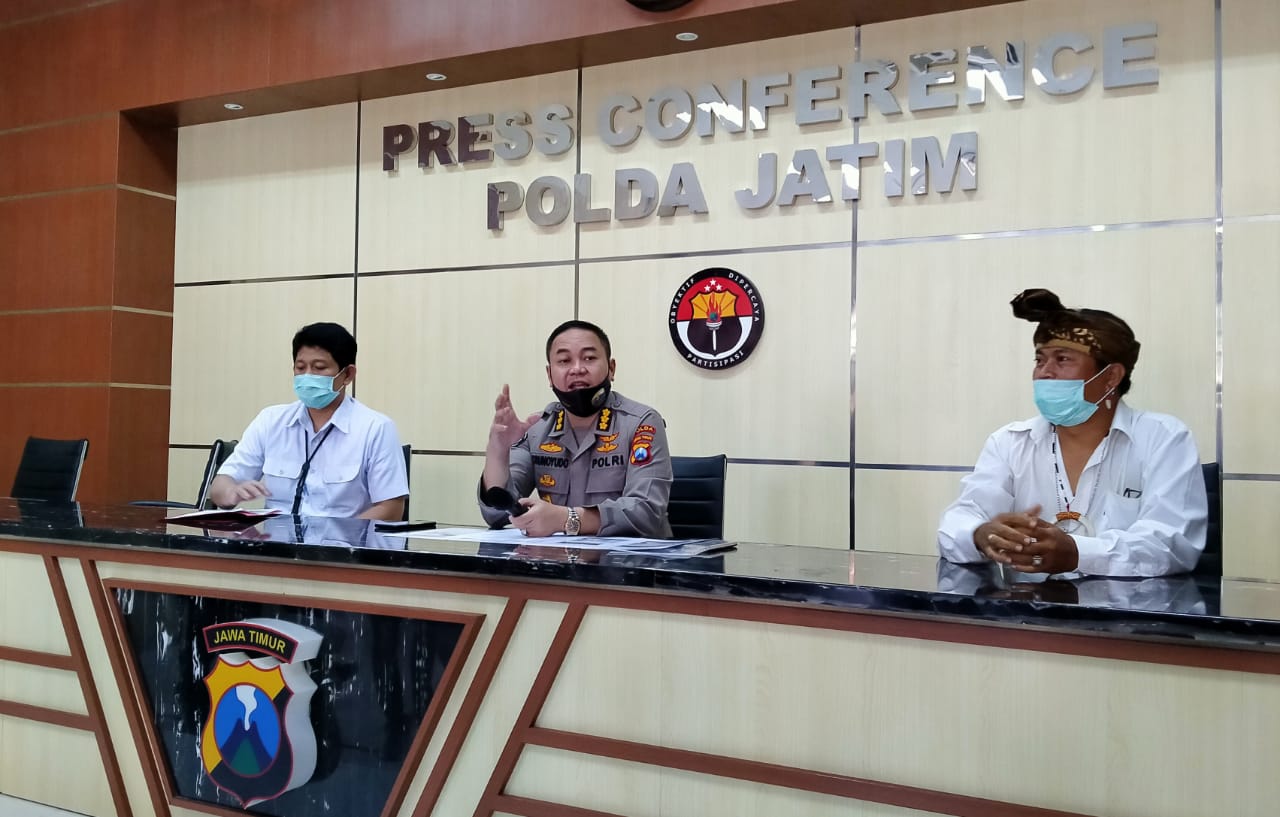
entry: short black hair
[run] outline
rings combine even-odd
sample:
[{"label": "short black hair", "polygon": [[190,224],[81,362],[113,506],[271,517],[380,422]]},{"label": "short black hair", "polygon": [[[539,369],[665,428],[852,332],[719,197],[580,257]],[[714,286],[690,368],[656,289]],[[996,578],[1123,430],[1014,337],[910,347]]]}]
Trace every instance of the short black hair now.
[{"label": "short black hair", "polygon": [[294,336],[292,342],[293,357],[296,361],[300,348],[311,347],[322,349],[331,355],[341,369],[356,363],[357,343],[354,337],[341,325],[329,322],[319,322],[302,327]]},{"label": "short black hair", "polygon": [[595,334],[603,345],[606,360],[612,358],[611,346],[608,336],[599,326],[587,321],[574,319],[564,322],[555,328],[548,337],[546,343],[546,358],[550,363],[550,353],[554,339],[567,331],[575,329],[584,330]]}]

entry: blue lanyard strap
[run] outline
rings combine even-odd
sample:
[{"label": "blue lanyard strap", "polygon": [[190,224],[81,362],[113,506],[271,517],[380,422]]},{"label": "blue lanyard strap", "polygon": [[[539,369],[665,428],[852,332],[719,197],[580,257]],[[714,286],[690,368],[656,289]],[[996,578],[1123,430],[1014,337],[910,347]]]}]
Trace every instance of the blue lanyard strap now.
[{"label": "blue lanyard strap", "polygon": [[[331,424],[321,436],[315,447],[306,458],[298,476],[297,485],[291,515],[298,516],[306,480],[309,473],[311,462],[333,429]],[[304,427],[304,448],[306,445],[306,436]]]}]

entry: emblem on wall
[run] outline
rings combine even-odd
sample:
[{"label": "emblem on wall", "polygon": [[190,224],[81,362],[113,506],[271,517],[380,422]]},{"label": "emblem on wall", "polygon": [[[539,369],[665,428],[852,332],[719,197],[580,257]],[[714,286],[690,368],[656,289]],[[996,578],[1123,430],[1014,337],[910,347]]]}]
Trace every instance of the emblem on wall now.
[{"label": "emblem on wall", "polygon": [[215,665],[204,678],[210,703],[199,745],[205,772],[219,788],[236,798],[245,809],[308,783],[316,767],[316,737],[310,718],[310,701],[317,687],[310,677],[305,663],[316,657],[323,637],[306,627],[276,619],[252,619],[208,626],[203,631],[206,653],[219,655]]},{"label": "emblem on wall", "polygon": [[704,369],[723,369],[738,365],[747,359],[756,347],[764,331],[764,306],[758,290],[744,275],[726,268],[709,268],[696,273],[679,287],[672,301],[669,314],[670,335],[677,350],[690,363]]}]

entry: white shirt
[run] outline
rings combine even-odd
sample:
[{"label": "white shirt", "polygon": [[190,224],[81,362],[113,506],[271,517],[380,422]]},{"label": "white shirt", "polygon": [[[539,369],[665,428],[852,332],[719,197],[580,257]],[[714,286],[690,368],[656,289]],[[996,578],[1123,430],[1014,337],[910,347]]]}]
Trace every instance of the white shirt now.
[{"label": "white shirt", "polygon": [[1066,503],[1086,516],[1094,528],[1095,536],[1073,535],[1079,552],[1078,572],[1091,575],[1154,576],[1193,570],[1203,549],[1207,530],[1207,500],[1198,451],[1189,429],[1179,419],[1163,414],[1133,410],[1120,400],[1108,435],[1092,454],[1078,480],[1074,497],[1064,475],[1060,483],[1057,473],[1066,474],[1060,451],[1055,452],[1053,427],[1042,417],[1011,423],[990,435],[971,474],[963,479],[960,497],[942,514],[938,535],[939,553],[950,562],[965,563],[985,560],[972,541],[975,528],[1003,512],[1022,511],[1039,504],[1043,520],[1053,522]]},{"label": "white shirt", "polygon": [[403,454],[394,422],[346,395],[328,423],[317,432],[302,402],[265,407],[246,429],[233,453],[217,472],[239,481],[262,479],[270,493],[265,506],[292,512],[300,474],[309,454],[312,458],[304,484],[299,514],[305,516],[353,517],[379,502],[408,495],[408,486]]}]

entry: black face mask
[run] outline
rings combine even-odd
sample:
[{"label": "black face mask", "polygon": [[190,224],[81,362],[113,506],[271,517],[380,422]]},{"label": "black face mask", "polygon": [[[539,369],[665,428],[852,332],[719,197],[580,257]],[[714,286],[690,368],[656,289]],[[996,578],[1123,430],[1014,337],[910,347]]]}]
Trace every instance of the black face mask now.
[{"label": "black face mask", "polygon": [[552,387],[553,391],[563,406],[572,414],[579,417],[591,417],[606,405],[611,389],[611,381],[607,376],[601,385],[566,392]]}]

